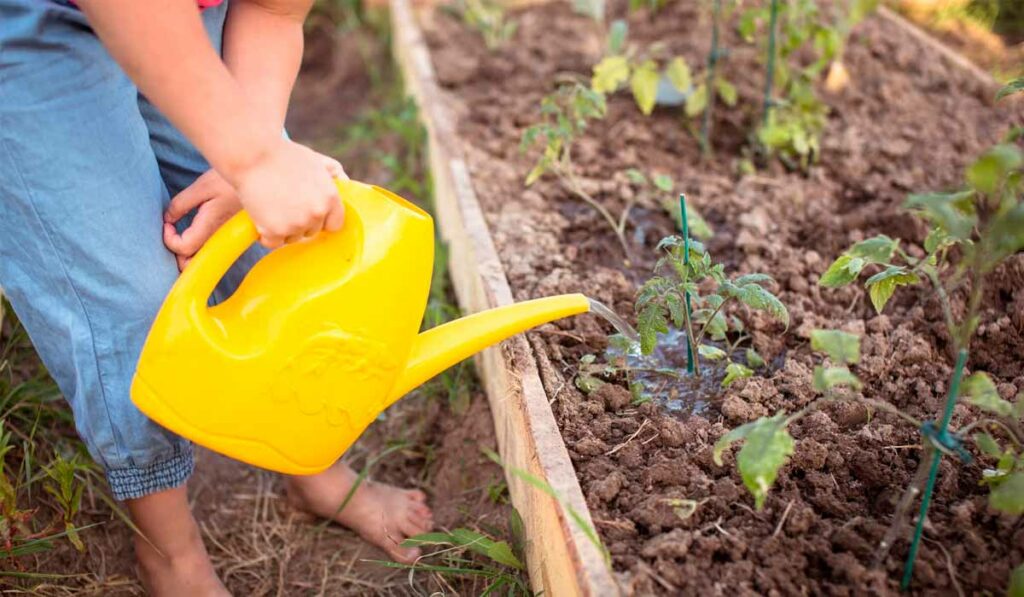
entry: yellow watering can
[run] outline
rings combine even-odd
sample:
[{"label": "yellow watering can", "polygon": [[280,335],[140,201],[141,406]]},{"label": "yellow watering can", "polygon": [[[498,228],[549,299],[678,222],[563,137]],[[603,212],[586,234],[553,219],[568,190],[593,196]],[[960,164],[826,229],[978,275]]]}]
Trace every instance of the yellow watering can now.
[{"label": "yellow watering can", "polygon": [[590,310],[589,300],[581,294],[562,295],[505,306],[468,316],[418,334],[427,301],[432,272],[434,235],[432,219],[426,212],[385,189],[353,181],[337,181],[346,212],[343,229],[273,251],[255,265],[229,300],[208,308],[208,297],[233,262],[259,237],[251,219],[242,211],[215,233],[176,282],[156,318],[145,343],[131,389],[132,401],[153,420],[182,436],[218,452],[261,467],[289,474],[315,474],[332,465],[386,407],[440,371],[503,339],[537,325]]}]

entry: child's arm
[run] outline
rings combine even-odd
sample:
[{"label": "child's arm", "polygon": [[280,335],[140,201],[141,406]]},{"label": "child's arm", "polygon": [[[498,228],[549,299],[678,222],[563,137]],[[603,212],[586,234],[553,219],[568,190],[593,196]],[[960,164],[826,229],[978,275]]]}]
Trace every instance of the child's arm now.
[{"label": "child's arm", "polygon": [[289,99],[301,62],[303,47],[303,23],[313,0],[233,0],[230,4],[223,37],[223,57],[228,68],[268,122],[283,128]]},{"label": "child's arm", "polygon": [[208,41],[193,0],[82,0],[78,1],[100,39],[142,92],[191,140],[213,166],[238,191],[241,202],[255,222],[265,244],[272,247],[324,229],[340,229],[344,213],[322,155],[280,138],[281,122],[268,119],[266,104],[258,100],[232,75]]}]

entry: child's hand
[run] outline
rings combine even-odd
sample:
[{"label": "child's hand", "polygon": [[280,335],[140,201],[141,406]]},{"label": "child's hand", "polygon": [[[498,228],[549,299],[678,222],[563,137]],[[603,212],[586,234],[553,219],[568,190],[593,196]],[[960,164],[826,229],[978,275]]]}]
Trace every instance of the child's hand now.
[{"label": "child's hand", "polygon": [[[179,270],[183,270],[195,254],[221,225],[241,209],[241,204],[235,189],[214,170],[210,169],[188,187],[172,198],[164,215],[164,223],[163,239],[166,247],[175,254]],[[198,211],[187,229],[180,234],[174,225],[183,217],[198,206]]]},{"label": "child's hand", "polygon": [[253,220],[260,235],[260,243],[269,248],[275,248],[287,243],[315,236],[322,230],[335,231],[341,228],[344,220],[344,209],[332,178],[348,179],[339,162],[296,143],[278,138],[256,161],[236,174],[232,179],[242,205]]}]

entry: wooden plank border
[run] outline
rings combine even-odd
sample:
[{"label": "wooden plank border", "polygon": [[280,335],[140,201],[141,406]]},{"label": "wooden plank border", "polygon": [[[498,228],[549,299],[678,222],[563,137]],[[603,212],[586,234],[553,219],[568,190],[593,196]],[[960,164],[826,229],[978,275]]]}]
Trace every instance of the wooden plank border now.
[{"label": "wooden plank border", "polygon": [[[560,499],[554,498],[506,470],[511,500],[525,522],[526,557],[532,588],[552,597],[579,596],[605,597],[621,593],[600,551],[570,517],[568,507],[594,528],[578,480],[543,388],[532,349],[521,334],[479,354],[475,360],[491,405],[499,450],[506,466],[523,470],[546,481]],[[406,90],[416,99],[428,136],[430,170],[433,176],[435,215],[443,239],[448,243],[451,277],[461,307],[468,312],[476,312],[513,302],[513,295],[478,202],[456,133],[456,121],[442,100],[429,54],[409,0],[392,0],[391,7],[393,52],[403,74]]]},{"label": "wooden plank border", "polygon": [[1000,85],[992,75],[958,52],[944,43],[939,39],[906,18],[885,6],[879,6],[876,12],[880,18],[892,23],[917,41],[946,59],[952,64],[974,77],[983,87],[991,88],[993,93]]}]

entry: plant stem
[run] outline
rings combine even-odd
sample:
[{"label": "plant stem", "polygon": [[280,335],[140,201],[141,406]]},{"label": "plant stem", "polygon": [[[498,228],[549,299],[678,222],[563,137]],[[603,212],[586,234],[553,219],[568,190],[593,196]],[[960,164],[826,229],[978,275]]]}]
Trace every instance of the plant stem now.
[{"label": "plant stem", "polygon": [[777,20],[778,16],[778,0],[771,0],[767,53],[767,61],[765,87],[763,102],[763,125],[767,126],[769,120],[770,112],[773,106],[772,91],[775,75],[776,45]]},{"label": "plant stem", "polygon": [[996,419],[988,418],[979,419],[969,424],[962,428],[957,430],[957,434],[965,435],[975,428],[981,425],[994,425],[1002,429],[1007,436],[1014,444],[1018,450],[1022,447],[1022,439],[1024,439],[1017,430],[1012,427],[1013,423],[1008,424]]},{"label": "plant stem", "polygon": [[623,233],[619,230],[617,221],[607,209],[595,199],[582,189],[572,170],[571,166],[566,167],[559,165],[552,169],[566,189],[597,211],[608,224],[615,234],[624,253],[627,263],[632,263],[632,255]]},{"label": "plant stem", "polygon": [[913,417],[901,411],[893,405],[887,402],[880,400],[858,396],[840,395],[836,395],[830,393],[814,401],[787,418],[787,425],[818,409],[824,404],[841,401],[861,402],[873,407],[880,411],[884,411],[897,416],[912,425],[916,428],[920,428],[922,423]]},{"label": "plant stem", "polygon": [[887,557],[897,537],[901,534],[908,512],[912,505],[913,501],[921,492],[920,488],[925,482],[930,465],[931,459],[936,457],[938,451],[930,446],[925,449],[924,457],[915,474],[914,478],[903,493],[893,515],[893,521],[879,545],[879,550],[876,554],[872,565],[873,569],[880,567]]},{"label": "plant stem", "polygon": [[721,0],[713,0],[712,21],[712,31],[711,46],[707,63],[707,76],[705,80],[707,99],[707,104],[704,112],[700,139],[702,152],[706,158],[712,151],[711,140],[712,118],[715,101],[716,66],[719,58],[719,25],[721,9]]},{"label": "plant stem", "polygon": [[711,314],[707,321],[704,325],[695,341],[698,346],[702,341],[706,333],[708,324],[712,321],[715,317],[733,297],[727,297]]}]

